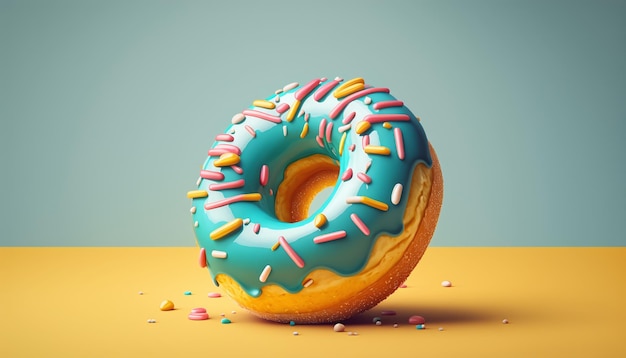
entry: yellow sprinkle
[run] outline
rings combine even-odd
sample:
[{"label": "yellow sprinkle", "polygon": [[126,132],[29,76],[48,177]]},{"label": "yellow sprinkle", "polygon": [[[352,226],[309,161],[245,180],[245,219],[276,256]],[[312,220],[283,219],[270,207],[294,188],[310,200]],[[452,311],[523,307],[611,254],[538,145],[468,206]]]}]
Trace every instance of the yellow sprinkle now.
[{"label": "yellow sprinkle", "polygon": [[296,99],[293,103],[291,108],[286,118],[288,122],[290,122],[294,119],[300,105],[300,101]]},{"label": "yellow sprinkle", "polygon": [[222,238],[242,227],[244,221],[240,218],[238,218],[214,230],[210,234],[210,238],[213,240],[217,240]]},{"label": "yellow sprinkle", "polygon": [[365,132],[369,129],[371,128],[371,123],[367,121],[360,121],[356,126],[355,130],[357,134],[361,134]]},{"label": "yellow sprinkle", "polygon": [[369,206],[377,209],[383,211],[387,211],[388,209],[388,205],[384,203],[368,197],[364,196],[363,195],[362,199],[362,203]]},{"label": "yellow sprinkle", "polygon": [[241,197],[241,201],[260,201],[262,197],[260,193],[249,193],[247,194],[242,194]]},{"label": "yellow sprinkle", "polygon": [[273,109],[275,108],[275,104],[272,102],[265,100],[257,100],[253,101],[253,106],[259,107],[267,109]]},{"label": "yellow sprinkle", "polygon": [[214,161],[213,165],[217,167],[222,167],[234,165],[239,163],[240,162],[240,158],[237,154],[228,152],[230,153],[225,153],[221,155],[220,154],[220,158]]},{"label": "yellow sprinkle", "polygon": [[208,192],[204,190],[193,190],[195,191],[191,191],[187,192],[187,197],[191,199],[198,198],[208,197]]},{"label": "yellow sprinkle", "polygon": [[326,224],[327,220],[326,216],[323,214],[321,213],[317,215],[314,220],[314,225],[318,228],[320,228]]},{"label": "yellow sprinkle", "polygon": [[309,127],[309,123],[307,122],[305,122],[301,132],[300,134],[300,138],[304,138],[308,133]]},{"label": "yellow sprinkle", "polygon": [[369,154],[388,155],[390,155],[390,149],[386,147],[382,146],[375,146],[369,145],[364,148],[365,152]]},{"label": "yellow sprinkle", "polygon": [[277,242],[272,246],[271,250],[273,251],[277,250],[280,246],[280,242]]},{"label": "yellow sprinkle", "polygon": [[384,122],[383,125],[383,127],[387,129],[391,129],[392,127],[392,125],[388,122]]},{"label": "yellow sprinkle", "polygon": [[340,140],[339,149],[339,155],[341,156],[343,154],[343,150],[345,145],[345,141],[347,136],[347,132],[344,132]]},{"label": "yellow sprinkle", "polygon": [[360,90],[364,89],[364,78],[355,78],[346,82],[341,85],[332,93],[335,98],[342,98]]}]

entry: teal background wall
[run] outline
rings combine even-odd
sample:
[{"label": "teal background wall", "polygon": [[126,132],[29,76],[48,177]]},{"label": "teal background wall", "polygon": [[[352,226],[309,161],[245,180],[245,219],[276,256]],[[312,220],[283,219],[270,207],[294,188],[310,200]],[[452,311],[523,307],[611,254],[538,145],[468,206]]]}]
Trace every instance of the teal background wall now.
[{"label": "teal background wall", "polygon": [[387,87],[420,118],[441,159],[445,180],[445,202],[432,246],[626,246],[626,140],[626,2],[622,1],[245,1],[0,1],[0,200],[0,245],[15,246],[195,246],[186,192],[192,189],[213,137],[224,130],[233,114],[291,81],[305,82],[315,77],[364,77],[368,83]]}]

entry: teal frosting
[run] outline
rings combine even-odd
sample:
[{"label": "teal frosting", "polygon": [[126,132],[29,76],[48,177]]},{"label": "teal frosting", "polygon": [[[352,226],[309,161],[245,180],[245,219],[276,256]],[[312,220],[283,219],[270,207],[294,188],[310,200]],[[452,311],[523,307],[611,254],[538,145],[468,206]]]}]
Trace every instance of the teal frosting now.
[{"label": "teal frosting", "polygon": [[[198,183],[198,190],[206,190],[209,196],[193,199],[193,221],[198,244],[205,249],[207,264],[213,279],[220,274],[228,274],[252,297],[260,296],[264,285],[276,284],[292,294],[301,291],[308,274],[317,269],[327,269],[342,276],[352,276],[364,269],[377,238],[382,234],[396,236],[403,231],[403,219],[413,171],[417,163],[432,165],[428,142],[422,126],[410,110],[404,106],[373,109],[374,103],[396,100],[391,94],[383,92],[373,93],[354,99],[332,120],[329,116],[330,111],[347,98],[336,99],[332,93],[339,85],[318,101],[312,97],[329,80],[321,79],[318,86],[300,101],[297,114],[292,121],[286,121],[291,108],[280,115],[276,110],[251,106],[250,109],[282,118],[280,124],[248,115],[244,120],[228,127],[224,133],[233,135],[233,142],[216,141],[211,148],[221,144],[230,144],[241,148],[240,166],[244,173],[239,174],[230,167],[214,167],[214,161],[220,157],[210,155],[203,165],[203,169],[224,173],[224,179],[220,181],[201,179]],[[314,154],[326,155],[340,164],[339,177],[331,195],[319,209],[303,221],[292,223],[278,221],[274,211],[274,201],[286,167],[295,161]],[[360,135],[356,133],[356,126],[367,114],[407,114],[411,121],[391,121],[392,129],[384,128],[383,123],[373,123],[370,129]],[[227,206],[206,210],[204,205],[245,193],[261,193],[262,199],[256,202],[236,202]],[[245,220],[242,227],[218,240],[211,240],[210,232],[237,218]],[[287,103],[292,107],[297,106],[294,95],[302,85],[266,98],[277,105]],[[361,203],[347,204],[346,197],[365,196],[387,204],[389,209],[385,212]],[[299,268],[282,247],[272,250],[278,239],[282,235],[304,262],[304,267]],[[333,124],[331,141],[324,139],[322,148],[316,139],[322,119]],[[370,145],[383,146],[390,149],[390,155],[368,154],[363,150],[363,138],[369,134]],[[317,245],[313,240],[317,236],[345,229],[347,237]],[[347,133],[342,156],[339,155],[342,121],[353,112],[356,114]],[[235,181],[244,178],[245,184],[240,188],[212,191],[207,187],[211,184]],[[404,141],[405,158],[400,160],[396,148],[393,127],[400,128]],[[349,217],[355,212],[371,231],[369,235],[363,234]],[[399,203],[395,206],[391,201],[391,193],[397,183],[403,184],[404,189]],[[259,174],[263,165],[269,166],[269,181],[264,187],[260,183]],[[315,227],[313,220],[318,213],[323,213],[329,222],[320,228]],[[259,276],[268,264],[272,269],[265,282],[261,282]],[[367,185],[356,176],[358,172],[366,173],[373,180]],[[342,181],[341,176],[347,168],[352,168],[354,174],[350,180]],[[306,119],[310,125],[308,133],[304,138],[299,138]],[[227,258],[212,257],[212,250],[226,252]],[[246,126],[253,128],[256,136],[252,136]],[[253,227],[260,223],[260,231],[255,233]]]}]

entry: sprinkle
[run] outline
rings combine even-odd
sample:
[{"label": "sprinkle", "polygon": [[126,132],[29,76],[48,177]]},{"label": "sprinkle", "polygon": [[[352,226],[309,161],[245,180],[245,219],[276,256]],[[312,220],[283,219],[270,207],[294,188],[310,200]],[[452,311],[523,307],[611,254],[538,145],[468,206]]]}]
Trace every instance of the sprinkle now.
[{"label": "sprinkle", "polygon": [[196,229],[199,225],[198,221],[195,221],[194,223],[194,227],[196,227]]},{"label": "sprinkle", "polygon": [[371,128],[371,124],[369,122],[365,121],[360,121],[356,126],[355,130],[357,134],[361,134],[365,132]]},{"label": "sprinkle", "polygon": [[344,181],[346,181],[352,178],[353,174],[353,170],[351,168],[347,168],[342,175],[341,179]]},{"label": "sprinkle", "polygon": [[319,79],[315,79],[310,81],[310,82],[303,86],[294,94],[294,98],[299,101],[300,101],[305,97],[308,95],[319,85],[320,81]]},{"label": "sprinkle", "polygon": [[143,292],[141,291],[138,292],[139,295],[143,295]]},{"label": "sprinkle", "polygon": [[331,122],[329,122],[326,127],[325,134],[326,140],[327,142],[331,142],[332,134],[333,123]]},{"label": "sprinkle", "polygon": [[288,113],[286,118],[288,122],[290,122],[295,118],[295,114],[296,114],[298,110],[300,105],[300,101],[296,99],[293,103],[293,105]]},{"label": "sprinkle", "polygon": [[291,321],[289,322],[290,326],[295,326],[296,324],[296,322],[295,321]]},{"label": "sprinkle", "polygon": [[231,320],[227,318],[222,318],[221,321],[222,324],[230,324],[231,322]]},{"label": "sprinkle", "polygon": [[196,182],[196,186],[199,186],[201,182],[202,178],[200,177],[199,176]]},{"label": "sprinkle", "polygon": [[363,204],[382,211],[387,211],[388,209],[388,205],[384,203],[368,197],[364,196],[353,196],[351,197],[347,197],[346,199],[346,203],[351,204],[357,204],[355,203]]},{"label": "sprinkle", "polygon": [[451,287],[452,285],[452,283],[450,281],[446,280],[444,281],[442,281],[441,286],[444,287]]},{"label": "sprinkle", "polygon": [[278,89],[273,92],[277,95],[283,92],[283,89]]},{"label": "sprinkle", "polygon": [[372,99],[369,97],[365,97],[364,102],[366,105],[370,105],[372,103]]},{"label": "sprinkle", "polygon": [[402,132],[400,128],[394,128],[394,135],[397,153],[399,159],[402,160],[405,158],[404,144]]},{"label": "sprinkle", "polygon": [[502,322],[504,324],[508,324],[509,323],[508,319],[503,319]]},{"label": "sprinkle", "polygon": [[385,311],[381,311],[381,315],[388,316],[392,316],[396,315],[396,311],[390,310],[383,310]]},{"label": "sprinkle", "polygon": [[386,147],[382,146],[378,146],[368,145],[364,147],[364,149],[365,153],[372,154],[385,155],[389,155],[390,153],[390,149]]},{"label": "sprinkle", "polygon": [[304,138],[307,134],[309,129],[309,123],[307,122],[305,122],[303,126],[302,130],[300,134],[300,138]]},{"label": "sprinkle", "polygon": [[390,100],[388,101],[383,101],[375,103],[373,107],[376,110],[378,110],[390,107],[400,107],[404,105],[402,101],[396,100]]},{"label": "sprinkle", "polygon": [[253,232],[256,234],[258,234],[260,230],[260,223],[255,223],[253,226]]},{"label": "sprinkle", "polygon": [[370,230],[369,229],[356,213],[351,213],[350,217],[353,222],[357,227],[364,235],[368,235],[370,234]]},{"label": "sprinkle", "polygon": [[209,189],[213,191],[217,191],[222,190],[239,188],[244,186],[245,184],[245,180],[243,179],[239,179],[239,180],[228,182],[211,184],[209,185]]},{"label": "sprinkle", "polygon": [[195,214],[197,209],[196,208],[195,206],[194,206],[190,208],[190,212],[191,214]]},{"label": "sprinkle", "polygon": [[370,139],[369,135],[366,135],[362,136],[362,146],[363,148],[367,147],[370,143]]},{"label": "sprinkle", "polygon": [[174,309],[174,304],[172,301],[168,300],[164,300],[160,305],[160,307],[159,307],[161,311],[169,311]]},{"label": "sprinkle", "polygon": [[274,101],[277,103],[281,102],[280,101],[280,97],[277,93],[275,97],[274,96]]},{"label": "sprinkle", "polygon": [[382,322],[382,319],[379,317],[374,317],[372,320],[372,322],[378,325],[380,325],[379,322]]},{"label": "sprinkle", "polygon": [[324,145],[323,140],[320,136],[316,136],[316,140],[318,144],[320,147],[324,148]]},{"label": "sprinkle", "polygon": [[303,287],[306,288],[312,285],[314,281],[315,280],[308,278],[310,279],[306,280],[303,284]]},{"label": "sprinkle", "polygon": [[356,146],[355,144],[351,144],[349,147],[349,150],[352,152],[355,150]]},{"label": "sprinkle", "polygon": [[275,104],[272,102],[265,100],[256,100],[254,101],[253,102],[253,106],[260,107],[266,109],[270,109],[270,110],[275,108]]},{"label": "sprinkle", "polygon": [[251,221],[250,218],[247,218],[243,219],[243,221],[244,225],[248,225],[250,222]]},{"label": "sprinkle", "polygon": [[255,117],[261,119],[272,122],[278,124],[282,122],[282,121],[279,117],[275,116],[262,112],[254,110],[244,110],[242,113],[247,116]]},{"label": "sprinkle", "polygon": [[339,155],[341,156],[343,154],[343,150],[345,145],[345,141],[347,136],[347,133],[344,132],[340,140],[339,147]]},{"label": "sprinkle", "polygon": [[235,139],[234,138],[232,135],[228,134],[218,134],[215,138],[216,141],[222,141],[231,142]]},{"label": "sprinkle", "polygon": [[283,236],[279,236],[279,241],[281,245],[281,246],[292,260],[299,268],[303,268],[305,263],[304,262],[300,256],[296,253]]},{"label": "sprinkle", "polygon": [[209,292],[207,296],[210,298],[220,298],[221,296],[222,295],[218,292]]},{"label": "sprinkle", "polygon": [[352,112],[347,115],[347,117],[346,115],[342,121],[343,124],[347,124],[351,123],[351,121],[355,118],[356,114],[356,112]]},{"label": "sprinkle", "polygon": [[423,316],[415,315],[409,317],[408,322],[409,324],[416,325],[425,324],[425,319]]},{"label": "sprinkle", "polygon": [[251,126],[247,125],[244,126],[244,127],[249,134],[253,137],[256,137],[256,131]]},{"label": "sprinkle", "polygon": [[195,321],[205,320],[209,319],[209,315],[205,312],[199,313],[190,312],[192,313],[188,314],[188,319],[191,320],[197,320]]},{"label": "sprinkle", "polygon": [[299,85],[298,82],[293,82],[284,86],[282,89],[283,92],[288,92],[290,90],[295,88]]},{"label": "sprinkle", "polygon": [[383,125],[383,127],[387,129],[391,129],[392,127],[391,123],[387,122],[384,122]]},{"label": "sprinkle", "polygon": [[324,118],[321,119],[319,126],[319,137],[324,137],[324,130],[326,126],[327,120]]},{"label": "sprinkle", "polygon": [[217,167],[222,167],[234,165],[239,163],[240,161],[240,156],[234,153],[225,153],[221,155],[220,155],[219,159],[215,160],[212,164]]},{"label": "sprinkle", "polygon": [[340,86],[333,92],[333,96],[339,99],[347,96],[353,93],[364,89],[364,78],[354,78],[344,83]]},{"label": "sprinkle", "polygon": [[443,331],[445,329],[443,327],[439,327],[438,329],[439,331]]},{"label": "sprinkle", "polygon": [[382,123],[388,121],[388,122],[399,121],[410,121],[410,116],[406,114],[369,114],[363,117],[363,121],[366,121],[372,124],[375,123]]},{"label": "sprinkle", "polygon": [[372,160],[371,160],[367,162],[365,167],[365,171],[367,174],[367,172],[370,168],[372,164]]},{"label": "sprinkle", "polygon": [[156,323],[156,320],[154,319],[148,319],[147,322],[150,323]]},{"label": "sprinkle", "polygon": [[264,269],[262,271],[259,277],[259,281],[264,283],[267,279],[270,274],[272,269],[270,265],[266,265]]},{"label": "sprinkle", "polygon": [[393,328],[398,328],[399,325],[396,323],[394,323],[393,326]]},{"label": "sprinkle", "polygon": [[327,223],[327,219],[325,215],[322,213],[321,213],[317,215],[316,216],[314,220],[314,224],[317,228],[321,228],[323,226]]},{"label": "sprinkle", "polygon": [[369,88],[352,94],[346,97],[333,108],[329,113],[329,117],[332,119],[336,118],[343,109],[351,102],[356,99],[364,96],[370,94],[380,92],[389,93],[389,88]]},{"label": "sprinkle", "polygon": [[314,95],[313,98],[318,102],[326,96],[338,83],[342,81],[342,80],[338,78],[331,81],[329,82],[320,87]]},{"label": "sprinkle", "polygon": [[347,236],[346,231],[342,230],[338,231],[326,234],[317,236],[312,241],[316,244],[326,243],[327,242],[336,240],[341,239]]},{"label": "sprinkle", "polygon": [[237,218],[233,220],[212,231],[210,234],[210,238],[213,240],[217,240],[222,238],[241,228],[243,224],[243,220],[241,218]]},{"label": "sprinkle", "polygon": [[213,250],[212,249],[211,255],[215,258],[225,259],[227,258],[227,254],[225,251]]},{"label": "sprinkle", "polygon": [[260,183],[262,186],[266,186],[267,182],[268,184],[269,176],[269,168],[267,165],[263,165],[261,168],[260,173]]},{"label": "sprinkle", "polygon": [[338,131],[341,133],[343,133],[347,131],[351,128],[352,124],[348,124],[338,127]]},{"label": "sprinkle", "polygon": [[201,248],[199,254],[198,261],[201,268],[203,268],[207,267],[206,252],[204,248]]},{"label": "sprinkle", "polygon": [[391,200],[392,204],[397,205],[398,205],[401,199],[402,194],[403,190],[403,185],[400,183],[396,183],[398,184],[395,184],[392,190],[391,196]]},{"label": "sprinkle", "polygon": [[233,154],[241,155],[241,149],[238,147],[234,145],[228,144],[220,144],[212,148],[208,151],[208,155],[211,156],[221,156],[222,154],[229,153],[235,153]]},{"label": "sprinkle", "polygon": [[305,122],[308,122],[309,120],[310,115],[311,114],[308,113],[304,114],[304,118]]},{"label": "sprinkle", "polygon": [[283,135],[286,137],[288,133],[288,130],[286,125],[283,125]]},{"label": "sprinkle", "polygon": [[187,197],[191,199],[207,197],[208,196],[208,192],[204,190],[195,190],[193,191],[188,191],[187,193]]},{"label": "sprinkle", "polygon": [[336,332],[343,332],[345,329],[345,325],[341,323],[338,323],[334,325],[333,330]]},{"label": "sprinkle", "polygon": [[236,173],[241,175],[242,173],[243,175],[243,169],[239,166],[235,165],[231,165],[230,168]]},{"label": "sprinkle", "polygon": [[218,181],[220,181],[224,179],[224,174],[220,172],[213,171],[207,170],[201,170],[200,173],[200,177],[206,179]]},{"label": "sprinkle", "polygon": [[362,181],[367,184],[371,184],[372,180],[371,177],[364,173],[359,172],[358,174],[357,172],[357,177]]},{"label": "sprinkle", "polygon": [[298,112],[298,117],[302,117],[301,116],[305,115],[305,113],[304,109],[301,109],[299,113]]},{"label": "sprinkle", "polygon": [[290,108],[289,104],[285,103],[281,103],[276,109],[276,111],[280,114],[284,113],[286,111]]},{"label": "sprinkle", "polygon": [[296,331],[295,330],[292,334],[295,336],[298,336],[300,334]]},{"label": "sprinkle", "polygon": [[186,291],[185,290],[184,295],[192,295],[192,292],[190,291]]},{"label": "sprinkle", "polygon": [[276,242],[272,247],[271,249],[272,251],[276,251],[280,246],[280,242]]},{"label": "sprinkle", "polygon": [[245,120],[245,117],[243,113],[238,113],[234,115],[231,120],[232,124],[236,124],[240,123]]},{"label": "sprinkle", "polygon": [[416,324],[416,329],[421,330],[425,329],[425,324],[418,324],[417,326]]}]

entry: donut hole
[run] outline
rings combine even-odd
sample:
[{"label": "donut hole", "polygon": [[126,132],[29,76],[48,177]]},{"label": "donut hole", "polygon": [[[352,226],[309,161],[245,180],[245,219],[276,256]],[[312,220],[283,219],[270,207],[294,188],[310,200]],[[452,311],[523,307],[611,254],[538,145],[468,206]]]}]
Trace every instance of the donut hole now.
[{"label": "donut hole", "polygon": [[336,185],[339,175],[339,165],[335,160],[327,156],[320,154],[316,154],[298,160],[289,165],[285,170],[283,180],[279,186],[276,194],[275,207],[275,212],[276,216],[280,221],[292,223],[302,221],[310,217],[309,213],[313,213],[319,209],[329,197],[332,192],[331,188]]}]

